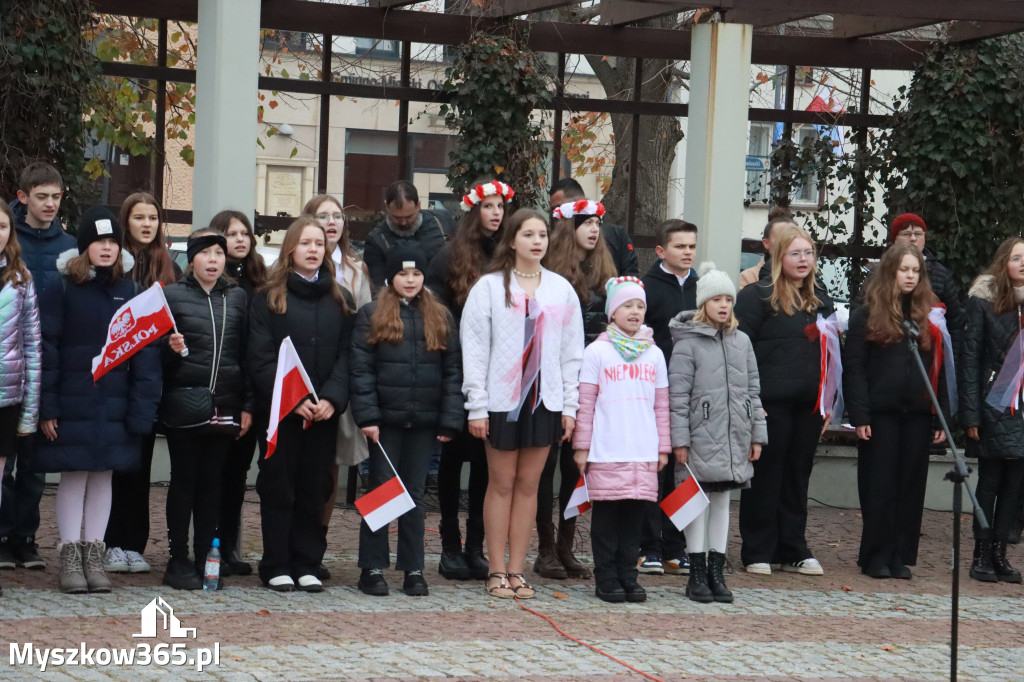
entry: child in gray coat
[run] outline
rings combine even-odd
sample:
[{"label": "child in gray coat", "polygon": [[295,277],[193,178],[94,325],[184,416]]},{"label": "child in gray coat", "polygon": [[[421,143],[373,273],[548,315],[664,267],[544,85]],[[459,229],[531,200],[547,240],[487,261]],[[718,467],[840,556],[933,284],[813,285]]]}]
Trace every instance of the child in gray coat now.
[{"label": "child in gray coat", "polygon": [[[700,269],[697,290],[697,310],[680,313],[668,324],[674,343],[669,369],[671,440],[677,463],[687,465],[709,497],[710,505],[684,529],[691,566],[687,594],[691,600],[707,603],[712,601],[730,603],[734,598],[724,583],[723,570],[728,535],[730,490],[747,487],[753,475],[752,462],[759,458],[762,445],[767,443],[767,428],[759,396],[760,388],[756,358],[749,338],[737,329],[738,323],[733,311],[736,289],[728,274],[714,269],[714,263],[703,263]],[[686,466],[676,468],[676,485],[690,475]]]}]

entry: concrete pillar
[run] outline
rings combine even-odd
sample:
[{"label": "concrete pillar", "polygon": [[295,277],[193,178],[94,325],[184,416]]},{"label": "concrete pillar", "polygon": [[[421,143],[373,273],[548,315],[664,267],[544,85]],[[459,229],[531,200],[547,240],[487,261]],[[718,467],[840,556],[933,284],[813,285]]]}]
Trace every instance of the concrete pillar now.
[{"label": "concrete pillar", "polygon": [[691,69],[684,212],[685,219],[699,227],[698,263],[709,259],[735,279],[739,276],[745,184],[745,161],[747,146],[749,85],[753,26],[741,24],[712,23],[695,25],[692,36]]},{"label": "concrete pillar", "polygon": [[193,230],[205,226],[216,213],[225,208],[233,208],[253,217],[256,203],[256,157],[259,54],[260,4],[257,0],[198,0],[198,47],[195,141],[195,157],[193,177]]}]

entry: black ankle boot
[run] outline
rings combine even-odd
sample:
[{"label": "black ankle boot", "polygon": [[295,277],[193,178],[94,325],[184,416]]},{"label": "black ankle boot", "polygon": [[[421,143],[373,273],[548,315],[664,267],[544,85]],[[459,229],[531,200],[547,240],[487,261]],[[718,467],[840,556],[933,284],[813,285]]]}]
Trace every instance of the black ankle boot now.
[{"label": "black ankle boot", "polygon": [[725,555],[721,553],[711,550],[708,554],[708,586],[713,596],[713,601],[724,603],[733,603],[733,595],[724,582],[724,578],[723,569],[725,561]]},{"label": "black ankle boot", "polygon": [[442,520],[439,528],[442,542],[442,551],[438,568],[439,573],[444,577],[451,580],[469,580],[469,568],[463,555],[460,531],[457,517],[452,520]]},{"label": "black ankle boot", "polygon": [[466,524],[466,542],[463,555],[469,570],[470,578],[474,580],[486,580],[489,572],[489,564],[483,552],[484,532],[482,517],[478,519],[468,518]]},{"label": "black ankle boot", "polygon": [[972,579],[984,582],[997,582],[998,578],[992,563],[992,544],[991,540],[983,539],[976,539],[973,555],[973,559],[969,574]]},{"label": "black ankle boot", "polygon": [[163,579],[163,583],[175,589],[184,590],[198,590],[202,589],[203,582],[201,577],[187,557],[171,557],[167,565]]},{"label": "black ankle boot", "polygon": [[691,600],[702,603],[710,603],[714,600],[714,596],[708,584],[707,556],[702,553],[689,553],[690,565],[690,569],[689,580],[686,589],[686,594]]},{"label": "black ankle boot", "polygon": [[992,565],[999,581],[1011,583],[1022,583],[1022,574],[1009,563],[1006,556],[1007,546],[1007,540],[996,540],[992,546]]}]

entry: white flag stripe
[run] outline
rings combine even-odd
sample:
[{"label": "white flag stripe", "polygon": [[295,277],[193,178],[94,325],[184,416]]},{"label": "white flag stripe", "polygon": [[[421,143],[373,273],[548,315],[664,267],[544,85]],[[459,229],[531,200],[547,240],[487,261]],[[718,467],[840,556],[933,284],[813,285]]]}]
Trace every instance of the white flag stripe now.
[{"label": "white flag stripe", "polygon": [[677,529],[682,530],[700,515],[709,505],[708,498],[704,495],[695,495],[674,513],[670,518]]},{"label": "white flag stripe", "polygon": [[416,506],[414,500],[403,487],[403,492],[363,517],[372,531],[375,531],[412,509]]}]

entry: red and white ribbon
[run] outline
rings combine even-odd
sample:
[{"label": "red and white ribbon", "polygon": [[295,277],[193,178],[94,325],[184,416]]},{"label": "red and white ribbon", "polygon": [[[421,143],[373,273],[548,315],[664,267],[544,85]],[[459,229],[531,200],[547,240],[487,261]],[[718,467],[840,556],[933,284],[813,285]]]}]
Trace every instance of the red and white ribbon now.
[{"label": "red and white ribbon", "polygon": [[464,196],[460,205],[464,212],[468,212],[486,197],[500,195],[504,201],[509,201],[515,196],[515,191],[508,185],[502,182],[495,180],[481,185],[477,185]]},{"label": "red and white ribbon", "polygon": [[848,329],[848,313],[844,310],[842,314],[834,313],[827,318],[818,313],[816,324],[820,346],[820,368],[819,389],[816,404],[818,413],[824,418],[834,422],[840,421],[844,410],[844,401],[842,391],[842,370],[840,334]]},{"label": "red and white ribbon", "polygon": [[931,308],[928,317],[934,342],[933,353],[932,381],[933,389],[937,392],[939,365],[944,366],[947,392],[950,414],[955,414],[958,410],[958,399],[954,353],[946,319],[946,307],[939,303]]},{"label": "red and white ribbon", "polygon": [[553,210],[552,214],[555,219],[567,219],[572,218],[577,215],[586,215],[602,217],[605,213],[605,207],[599,202],[583,199],[572,202],[563,203]]}]

